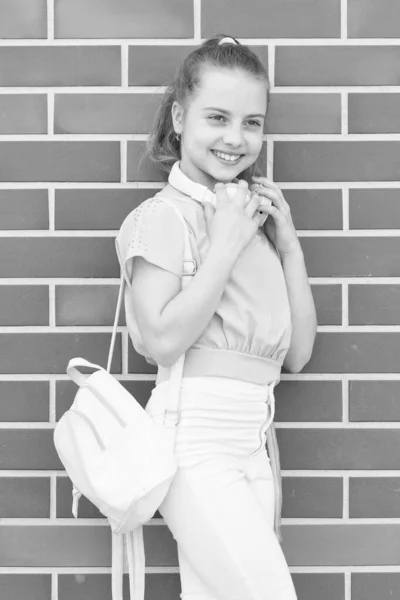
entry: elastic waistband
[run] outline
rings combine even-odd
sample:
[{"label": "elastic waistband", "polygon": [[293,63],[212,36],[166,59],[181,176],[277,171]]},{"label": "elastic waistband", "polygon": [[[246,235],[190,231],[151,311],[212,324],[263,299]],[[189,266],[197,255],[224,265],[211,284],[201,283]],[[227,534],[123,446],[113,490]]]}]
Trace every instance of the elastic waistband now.
[{"label": "elastic waistband", "polygon": [[[269,359],[239,352],[229,350],[213,349],[201,349],[191,348],[186,352],[183,373],[183,377],[225,377],[257,384],[266,385],[274,381],[279,382],[281,368],[278,362]],[[171,368],[159,366],[156,383],[160,383],[169,379]]]}]

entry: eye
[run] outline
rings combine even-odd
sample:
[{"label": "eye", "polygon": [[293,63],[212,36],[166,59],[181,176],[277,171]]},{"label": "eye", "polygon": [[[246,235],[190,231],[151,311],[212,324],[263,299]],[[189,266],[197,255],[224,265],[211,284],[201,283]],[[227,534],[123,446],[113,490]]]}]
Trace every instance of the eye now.
[{"label": "eye", "polygon": [[210,117],[209,118],[213,120],[220,121],[222,119],[226,120],[224,119],[226,118],[222,115],[210,115]]},{"label": "eye", "polygon": [[252,126],[253,127],[261,127],[261,123],[255,120],[252,120],[248,121],[248,124]]}]

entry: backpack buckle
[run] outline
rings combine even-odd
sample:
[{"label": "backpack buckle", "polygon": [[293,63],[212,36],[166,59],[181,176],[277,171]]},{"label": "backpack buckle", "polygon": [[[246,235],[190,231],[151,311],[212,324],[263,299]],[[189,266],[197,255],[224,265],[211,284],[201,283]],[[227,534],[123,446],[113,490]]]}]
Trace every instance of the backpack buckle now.
[{"label": "backpack buckle", "polygon": [[183,262],[183,267],[182,276],[190,276],[194,275],[197,271],[197,265],[195,260],[186,260],[184,261]]},{"label": "backpack buckle", "polygon": [[[176,411],[172,411],[167,409],[164,411],[164,415],[163,422],[164,426],[175,426],[180,422],[180,418],[181,412],[179,409]],[[175,421],[168,421],[167,423],[167,415],[171,415],[173,412],[176,416],[176,417]]]}]

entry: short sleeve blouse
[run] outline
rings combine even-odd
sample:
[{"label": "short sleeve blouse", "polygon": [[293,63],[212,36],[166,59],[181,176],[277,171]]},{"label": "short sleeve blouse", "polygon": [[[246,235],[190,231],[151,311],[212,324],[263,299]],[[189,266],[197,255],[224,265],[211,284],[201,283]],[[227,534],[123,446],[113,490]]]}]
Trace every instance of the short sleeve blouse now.
[{"label": "short sleeve blouse", "polygon": [[[209,324],[193,345],[193,349],[223,349],[269,359],[276,362],[281,367],[290,344],[291,330],[290,309],[282,265],[274,247],[260,229],[235,263],[219,304]],[[184,244],[183,227],[173,208],[162,201],[165,197],[180,210],[189,228],[192,252],[199,268],[207,253],[209,242],[203,206],[197,201],[168,184],[154,197],[146,201],[125,219],[117,238],[117,250],[122,269],[129,284],[132,276],[132,259],[138,255],[181,278]],[[135,327],[132,303],[125,302],[128,329]]]}]

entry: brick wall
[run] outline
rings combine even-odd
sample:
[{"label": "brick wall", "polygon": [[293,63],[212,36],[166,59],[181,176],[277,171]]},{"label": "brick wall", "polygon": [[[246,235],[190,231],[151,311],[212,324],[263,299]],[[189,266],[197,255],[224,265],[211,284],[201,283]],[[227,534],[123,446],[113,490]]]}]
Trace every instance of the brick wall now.
[{"label": "brick wall", "polygon": [[[284,547],[300,600],[393,600],[400,597],[400,379],[399,375],[400,323],[400,57],[399,0],[139,0],[2,0],[0,10],[0,449],[0,599],[8,600],[109,600],[110,533],[99,513],[83,500],[79,520],[73,521],[70,509],[70,485],[53,448],[52,431],[58,418],[70,405],[75,390],[64,373],[69,358],[79,355],[105,363],[118,284],[118,269],[112,240],[125,215],[162,185],[158,174],[147,164],[137,167],[154,111],[177,64],[194,45],[217,32],[231,33],[250,45],[268,65],[272,86],[266,172],[281,184],[299,230],[318,311],[319,327],[313,358],[300,375],[283,375],[278,391],[277,423],[284,478]],[[179,581],[175,543],[160,518],[145,527],[147,559],[147,599],[178,599]],[[113,369],[144,404],[154,383],[154,370],[131,350],[122,321]]]}]

